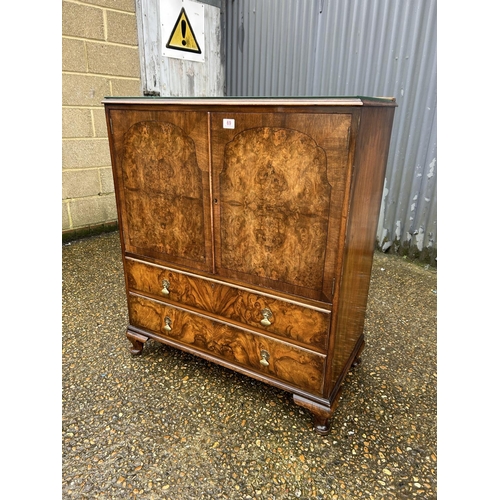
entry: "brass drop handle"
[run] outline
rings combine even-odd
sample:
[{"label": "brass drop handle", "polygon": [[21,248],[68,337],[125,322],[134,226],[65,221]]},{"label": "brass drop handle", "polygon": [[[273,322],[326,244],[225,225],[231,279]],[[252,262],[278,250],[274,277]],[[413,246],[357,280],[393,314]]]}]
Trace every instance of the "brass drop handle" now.
[{"label": "brass drop handle", "polygon": [[162,287],[161,293],[166,296],[169,295],[170,282],[167,280],[165,278],[162,282],[163,289]]},{"label": "brass drop handle", "polygon": [[170,332],[172,329],[171,324],[172,326],[172,321],[170,317],[166,316],[168,317],[165,317],[165,324],[163,328],[165,331]]},{"label": "brass drop handle", "polygon": [[265,367],[268,367],[269,365],[270,354],[266,350],[262,349],[260,353],[261,356],[260,363],[262,365]]},{"label": "brass drop handle", "polygon": [[264,326],[270,326],[271,324],[270,318],[273,316],[272,311],[268,308],[264,308],[261,312],[263,319],[261,319],[260,323]]}]

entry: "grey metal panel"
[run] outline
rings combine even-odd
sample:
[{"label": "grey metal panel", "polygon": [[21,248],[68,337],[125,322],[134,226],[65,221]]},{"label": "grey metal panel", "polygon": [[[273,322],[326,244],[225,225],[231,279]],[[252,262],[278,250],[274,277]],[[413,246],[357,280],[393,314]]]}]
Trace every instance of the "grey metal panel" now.
[{"label": "grey metal panel", "polygon": [[291,96],[350,95],[395,96],[398,104],[396,111],[383,200],[377,236],[379,248],[418,255],[434,264],[437,244],[436,199],[437,142],[436,133],[437,83],[436,70],[436,23],[437,15],[436,0],[227,0],[226,5],[226,82],[227,96]]}]

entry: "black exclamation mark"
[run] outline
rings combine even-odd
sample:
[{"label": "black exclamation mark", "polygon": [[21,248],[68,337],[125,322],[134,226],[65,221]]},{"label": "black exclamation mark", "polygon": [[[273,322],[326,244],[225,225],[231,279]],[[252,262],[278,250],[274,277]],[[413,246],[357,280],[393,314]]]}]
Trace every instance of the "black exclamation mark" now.
[{"label": "black exclamation mark", "polygon": [[182,44],[184,47],[187,43],[185,39],[186,35],[186,22],[187,21],[183,20],[181,22],[181,28],[183,40],[182,39]]}]

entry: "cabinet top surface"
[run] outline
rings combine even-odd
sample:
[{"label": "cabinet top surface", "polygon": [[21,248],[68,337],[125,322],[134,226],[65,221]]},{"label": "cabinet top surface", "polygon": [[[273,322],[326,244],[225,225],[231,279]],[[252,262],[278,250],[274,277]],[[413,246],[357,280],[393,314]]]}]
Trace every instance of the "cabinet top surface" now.
[{"label": "cabinet top surface", "polygon": [[193,97],[153,97],[147,96],[130,97],[121,96],[117,97],[105,97],[102,104],[133,104],[156,105],[168,104],[181,105],[212,105],[235,106],[257,106],[268,105],[291,106],[367,106],[373,105],[392,106],[396,106],[396,102],[394,97],[341,96],[301,97],[205,97],[201,98]]}]

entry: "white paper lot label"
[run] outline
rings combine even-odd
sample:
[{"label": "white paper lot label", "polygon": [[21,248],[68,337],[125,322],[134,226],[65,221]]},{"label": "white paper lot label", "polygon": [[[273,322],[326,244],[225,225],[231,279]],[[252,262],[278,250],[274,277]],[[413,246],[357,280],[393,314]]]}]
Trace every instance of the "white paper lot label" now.
[{"label": "white paper lot label", "polygon": [[223,120],[223,128],[226,129],[234,129],[235,127],[235,121],[234,119],[230,119],[226,118],[224,119]]}]

